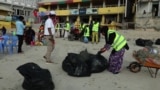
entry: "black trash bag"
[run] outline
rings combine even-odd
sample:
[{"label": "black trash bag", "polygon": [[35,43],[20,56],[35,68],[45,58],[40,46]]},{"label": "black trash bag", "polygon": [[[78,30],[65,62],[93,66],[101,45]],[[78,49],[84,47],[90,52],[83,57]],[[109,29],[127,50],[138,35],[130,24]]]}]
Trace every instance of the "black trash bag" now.
[{"label": "black trash bag", "polygon": [[156,45],[160,45],[160,38],[158,38],[155,42]]},{"label": "black trash bag", "polygon": [[68,37],[69,42],[70,41],[74,41],[75,40],[75,36],[72,34],[71,33]]},{"label": "black trash bag", "polygon": [[91,56],[88,62],[87,62],[91,69],[91,73],[96,73],[103,72],[108,66],[108,61],[107,60],[104,56],[100,55],[95,55],[91,54]]},{"label": "black trash bag", "polygon": [[79,55],[77,54],[72,53],[68,53],[68,57],[67,55],[66,57],[62,63],[62,66],[63,70],[67,72],[68,74],[68,75],[77,77],[81,77],[90,76],[91,74],[90,69],[87,64],[79,59]]},{"label": "black trash bag", "polygon": [[83,62],[87,62],[85,61],[89,60],[90,56],[90,52],[89,54],[86,48],[85,50],[80,52],[79,55],[79,60]]},{"label": "black trash bag", "polygon": [[149,40],[145,40],[145,46],[152,46],[153,45],[153,41]]},{"label": "black trash bag", "polygon": [[17,69],[19,72],[24,78],[24,80],[22,86],[25,90],[54,90],[55,87],[53,81],[52,83],[52,78],[50,73],[49,70],[45,69],[43,69],[36,64],[34,63],[26,63],[26,64],[19,66]]},{"label": "black trash bag", "polygon": [[153,41],[152,41],[148,39],[143,39],[139,38],[135,41],[136,43],[136,45],[144,47],[145,46],[152,46],[153,45]]},{"label": "black trash bag", "polygon": [[91,75],[90,68],[85,62],[81,62],[77,64],[76,67],[72,67],[71,71],[73,72],[68,72],[68,75],[78,77],[83,77],[90,76]]},{"label": "black trash bag", "polygon": [[72,72],[72,70],[70,70],[74,67],[76,67],[78,58],[78,54],[72,53],[68,53],[68,55],[67,55],[62,63],[62,69],[67,72]]}]

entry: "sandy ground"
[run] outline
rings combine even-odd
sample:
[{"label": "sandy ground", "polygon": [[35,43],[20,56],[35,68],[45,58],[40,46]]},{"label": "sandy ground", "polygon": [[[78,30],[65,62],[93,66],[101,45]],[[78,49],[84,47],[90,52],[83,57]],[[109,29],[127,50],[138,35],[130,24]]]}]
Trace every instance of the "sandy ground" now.
[{"label": "sandy ground", "polygon": [[[129,46],[130,46],[130,50],[126,51],[124,58],[123,68],[122,69],[121,73],[114,75],[106,70],[105,71],[101,73],[93,74],[89,77],[72,77],[67,75],[67,73],[62,70],[62,62],[66,56],[68,52],[78,53],[83,50],[87,48],[88,52],[95,54],[96,54],[99,49],[105,44],[104,39],[102,38],[100,43],[98,44],[90,44],[92,43],[85,44],[81,42],[77,41],[70,41],[64,40],[61,38],[56,38],[56,46],[54,51],[52,54],[52,58],[55,63],[56,64],[46,64],[42,56],[45,54],[46,48],[45,46],[32,46],[34,47],[23,45],[24,54],[17,54],[16,51],[12,55],[4,54],[0,54],[0,90],[24,90],[21,86],[24,78],[20,74],[16,69],[19,66],[28,62],[33,62],[37,64],[43,68],[47,69],[51,72],[53,81],[55,85],[55,90],[159,90],[160,86],[159,84],[160,78],[160,73],[158,73],[157,78],[152,78],[149,73],[147,69],[148,68],[143,67],[139,73],[133,73],[129,71],[126,67],[127,66],[133,61],[137,61],[132,57],[132,54],[133,50],[137,50],[141,48],[143,48],[135,45],[135,39],[139,38],[150,39],[154,40],[160,37],[160,32],[159,32],[152,30],[120,30],[122,31],[118,31],[123,34],[127,38]],[[108,59],[110,52],[111,51],[107,51],[101,55],[105,56]],[[160,48],[159,46],[156,47]]]}]

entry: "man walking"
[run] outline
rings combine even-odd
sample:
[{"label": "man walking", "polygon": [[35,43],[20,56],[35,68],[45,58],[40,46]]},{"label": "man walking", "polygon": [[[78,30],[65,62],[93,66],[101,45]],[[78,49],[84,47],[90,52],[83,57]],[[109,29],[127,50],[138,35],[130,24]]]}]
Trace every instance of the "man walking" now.
[{"label": "man walking", "polygon": [[55,43],[54,42],[55,27],[54,24],[53,20],[55,17],[55,11],[50,11],[49,16],[48,14],[48,18],[45,22],[44,35],[44,36],[46,40],[47,44],[47,51],[44,57],[43,55],[43,57],[46,61],[48,63],[53,63],[51,60],[51,53],[53,52]]}]

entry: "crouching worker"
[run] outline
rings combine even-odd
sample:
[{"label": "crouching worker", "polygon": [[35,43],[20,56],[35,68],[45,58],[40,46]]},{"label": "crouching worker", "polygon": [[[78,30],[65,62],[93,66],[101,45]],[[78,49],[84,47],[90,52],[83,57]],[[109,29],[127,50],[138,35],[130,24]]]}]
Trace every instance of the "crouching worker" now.
[{"label": "crouching worker", "polygon": [[117,74],[119,73],[123,63],[123,58],[125,51],[125,49],[129,50],[129,45],[128,47],[127,41],[124,36],[120,34],[116,31],[116,27],[117,25],[116,23],[112,21],[111,24],[108,24],[106,25],[110,28],[109,29],[102,32],[102,33],[105,37],[106,44],[105,44],[103,48],[100,49],[97,54],[101,54],[101,53],[105,52],[105,51],[110,49],[111,46],[113,49],[111,53],[109,58],[109,62],[108,71],[112,72],[113,74]]},{"label": "crouching worker", "polygon": [[35,32],[32,28],[32,26],[27,26],[26,28],[25,35],[25,39],[26,45],[33,45],[35,37]]},{"label": "crouching worker", "polygon": [[40,25],[38,33],[38,41],[41,42],[42,42],[42,38],[44,37],[44,25],[42,25],[44,24]]},{"label": "crouching worker", "polygon": [[86,25],[85,29],[84,27],[84,41],[83,39],[84,43],[88,43],[89,41],[90,36],[90,32],[89,25]]}]

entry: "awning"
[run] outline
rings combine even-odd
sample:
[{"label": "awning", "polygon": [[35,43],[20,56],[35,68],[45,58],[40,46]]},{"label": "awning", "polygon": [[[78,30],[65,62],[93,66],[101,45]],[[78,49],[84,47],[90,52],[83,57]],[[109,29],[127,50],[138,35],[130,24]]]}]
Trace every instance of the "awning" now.
[{"label": "awning", "polygon": [[43,0],[37,4],[41,6],[42,5],[48,5],[61,4],[72,3],[83,2],[92,1],[90,0]]},{"label": "awning", "polygon": [[0,5],[0,10],[4,11],[13,12],[13,10],[9,7],[4,6]]}]

